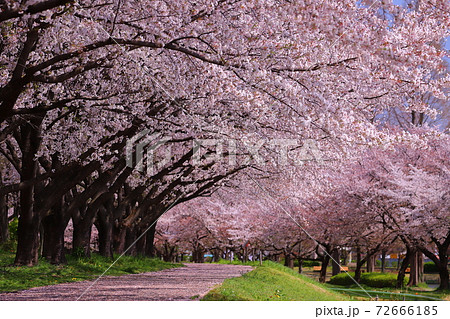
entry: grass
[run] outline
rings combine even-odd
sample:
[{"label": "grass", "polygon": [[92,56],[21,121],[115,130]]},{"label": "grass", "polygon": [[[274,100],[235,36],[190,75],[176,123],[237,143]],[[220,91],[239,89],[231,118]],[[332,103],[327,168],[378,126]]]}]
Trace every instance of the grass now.
[{"label": "grass", "polygon": [[[402,289],[394,288],[376,288],[361,284],[362,288],[369,292],[372,297],[378,297],[382,300],[395,300],[418,301],[428,301],[437,299],[450,301],[450,290],[437,290],[427,287],[426,284],[419,284],[419,286],[413,287],[407,287]],[[344,287],[339,285],[325,284],[329,288],[338,291],[344,294],[348,294],[350,296],[357,296],[363,299],[369,299],[367,295],[359,286],[353,285]]]},{"label": "grass", "polygon": [[[103,273],[111,264],[113,260],[94,254],[89,258],[78,258],[71,256],[67,256],[67,265],[53,265],[44,260],[39,260],[38,266],[30,267],[20,267],[12,266],[14,259],[14,254],[11,249],[5,250],[0,247],[0,292],[11,292],[36,287],[68,282],[72,282],[93,279]],[[105,274],[109,276],[117,276],[121,275],[155,271],[178,267],[182,265],[164,262],[158,259],[154,259],[143,257],[124,256]]]},{"label": "grass", "polygon": [[255,267],[260,265],[260,262],[258,261],[250,261],[243,263],[242,261],[236,260],[231,261],[229,260],[221,259],[218,261],[213,263],[220,264],[225,264],[242,265],[246,265],[253,266]]},{"label": "grass", "polygon": [[[384,273],[374,272],[372,273],[362,273],[360,283],[366,285],[370,287],[383,288],[389,287],[394,288],[396,287],[397,279],[397,274],[391,273]],[[353,285],[354,281],[350,277],[350,276],[354,277],[356,273],[352,272],[347,273],[341,273],[330,278],[329,282],[332,284],[346,286]],[[403,285],[406,286],[407,283],[409,279],[405,276]]]},{"label": "grass", "polygon": [[[395,287],[396,277],[398,275],[391,273],[363,273],[361,276],[361,282],[360,287],[353,282],[348,276],[347,274],[342,273],[333,277],[332,277],[330,281],[326,284],[328,288],[353,296],[367,297],[367,295],[361,288],[361,287],[367,291],[373,296],[377,296],[381,299],[386,300],[404,300],[411,301],[440,299],[441,300],[450,300],[450,290],[446,290],[444,291],[431,288],[425,283],[419,283],[419,285],[412,287],[406,287],[407,279],[405,277],[405,287],[400,289]],[[355,273],[348,273],[353,276]]]},{"label": "grass", "polygon": [[[265,301],[274,300],[278,301],[295,300],[299,301],[304,300],[324,301],[343,300],[353,300],[349,297],[330,290],[324,286],[305,276],[301,275],[290,269],[274,262],[265,261],[261,267],[258,262],[248,264],[256,266],[255,270],[247,273],[240,277],[225,280],[223,284],[210,291],[202,300],[209,300],[232,301],[238,300],[257,301]],[[231,263],[226,261],[224,263]]]}]

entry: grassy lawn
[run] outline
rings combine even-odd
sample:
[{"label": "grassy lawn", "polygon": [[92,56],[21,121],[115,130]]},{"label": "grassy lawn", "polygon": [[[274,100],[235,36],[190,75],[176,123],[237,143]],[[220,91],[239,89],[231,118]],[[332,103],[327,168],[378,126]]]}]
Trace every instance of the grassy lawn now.
[{"label": "grassy lawn", "polygon": [[[420,301],[445,300],[450,301],[450,290],[441,291],[430,288],[424,283],[423,283],[415,287],[406,287],[402,289],[394,288],[375,288],[362,284],[361,287],[367,291],[373,297],[377,297],[381,300]],[[326,286],[331,289],[352,296],[360,297],[368,300],[367,294],[357,285],[345,286],[334,285],[327,283]]]},{"label": "grassy lawn", "polygon": [[[239,277],[225,280],[223,284],[209,292],[202,300],[217,300],[228,301],[239,300],[262,301],[275,300],[279,301],[292,300],[328,301],[335,300],[352,300],[352,298],[330,290],[324,286],[305,276],[301,275],[290,269],[274,262],[267,261],[261,266],[257,263],[248,263],[256,267],[256,269]],[[222,263],[231,263],[226,261]]]},{"label": "grassy lawn", "polygon": [[[103,273],[111,264],[113,260],[94,254],[89,258],[78,258],[71,256],[67,256],[68,262],[66,265],[52,265],[44,260],[40,260],[38,265],[34,267],[19,267],[11,266],[14,260],[14,253],[10,250],[5,250],[0,248],[0,292],[8,292],[26,289],[33,287],[51,285],[61,283],[93,279]],[[162,270],[182,266],[178,264],[167,263],[160,260],[140,257],[123,256],[105,275],[116,276],[127,274],[132,274]]]},{"label": "grassy lawn", "polygon": [[[369,292],[372,297],[377,297],[381,300],[405,300],[409,301],[422,300],[433,300],[429,298],[433,298],[450,301],[450,290],[444,291],[440,291],[429,287],[426,283],[422,283],[415,287],[406,287],[402,289],[385,287],[379,288],[372,286],[361,284],[361,287]],[[364,300],[369,300],[367,294],[358,286],[349,280],[349,284],[344,286],[331,284],[328,282],[325,286],[333,290]],[[314,272],[312,268],[307,267],[303,269],[303,273],[310,278],[318,281],[318,272]],[[428,280],[433,279],[438,282],[438,274],[425,274],[425,279]],[[395,279],[397,275],[394,272],[390,273],[389,272],[384,275],[387,277],[393,276]],[[331,268],[330,266],[327,276],[327,280],[330,280],[331,274]],[[410,275],[407,275],[405,279],[407,281]],[[342,289],[348,289],[347,291],[343,291]]]}]

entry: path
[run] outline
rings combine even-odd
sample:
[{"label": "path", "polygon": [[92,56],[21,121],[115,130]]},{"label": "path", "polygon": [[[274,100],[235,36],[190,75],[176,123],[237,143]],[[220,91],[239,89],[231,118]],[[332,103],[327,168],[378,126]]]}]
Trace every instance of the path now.
[{"label": "path", "polygon": [[[250,266],[215,264],[186,264],[186,267],[175,268],[149,273],[125,275],[118,277],[103,277],[85,294],[81,300],[112,301],[122,301],[145,300],[152,301],[161,300],[193,300],[203,296],[213,287],[228,278],[237,277],[251,270]],[[0,294],[0,300],[75,300],[91,285],[92,281],[77,282],[60,284],[51,286],[39,287],[17,292]]]}]

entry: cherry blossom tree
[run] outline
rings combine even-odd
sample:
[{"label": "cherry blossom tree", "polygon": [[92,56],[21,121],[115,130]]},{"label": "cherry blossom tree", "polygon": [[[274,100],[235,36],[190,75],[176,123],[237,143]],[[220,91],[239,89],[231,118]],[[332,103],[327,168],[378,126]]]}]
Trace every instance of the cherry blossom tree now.
[{"label": "cherry blossom tree", "polygon": [[[116,237],[116,247],[123,248],[126,237],[131,244],[137,233],[146,229],[172,206],[208,194],[248,165],[229,166],[219,161],[202,160],[200,165],[192,165],[193,139],[230,138],[255,144],[277,138],[318,140],[329,150],[339,148],[344,155],[353,143],[375,144],[391,143],[397,139],[416,144],[421,138],[415,134],[394,133],[379,129],[376,117],[390,108],[435,115],[417,96],[425,93],[442,99],[447,77],[431,77],[445,68],[442,58],[445,53],[437,44],[448,34],[447,22],[448,3],[439,1],[421,2],[413,12],[384,2],[360,3],[353,1],[223,1],[115,1],[85,0],[81,1],[32,0],[28,1],[2,1],[0,17],[2,38],[0,46],[0,147],[2,156],[11,164],[3,175],[13,176],[1,188],[1,195],[19,191],[20,212],[16,264],[33,265],[38,261],[39,227],[43,225],[46,256],[56,263],[63,262],[63,234],[69,220],[74,222],[74,248],[87,250],[93,223],[98,225],[102,254],[111,255]],[[177,152],[150,176],[134,171],[125,160],[127,140],[144,130],[169,137]],[[265,151],[263,163],[274,162],[278,152]],[[395,15],[395,21],[388,21],[379,15],[380,9]]]}]

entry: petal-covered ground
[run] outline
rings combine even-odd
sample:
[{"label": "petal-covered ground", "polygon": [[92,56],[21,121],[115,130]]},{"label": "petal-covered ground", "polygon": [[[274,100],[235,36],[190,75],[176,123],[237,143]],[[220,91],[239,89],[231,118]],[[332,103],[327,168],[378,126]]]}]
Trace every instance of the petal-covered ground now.
[{"label": "petal-covered ground", "polygon": [[116,277],[103,277],[94,284],[94,281],[88,281],[60,284],[51,286],[39,287],[17,292],[0,294],[0,300],[7,301],[19,300],[23,301],[34,300],[63,300],[67,301],[76,300],[81,296],[80,300],[111,301],[124,301],[145,300],[149,301],[184,300],[195,300],[205,295],[208,291],[228,278],[237,277],[253,269],[249,266],[214,264],[186,264],[186,267],[182,267],[155,272],[127,275]]}]

